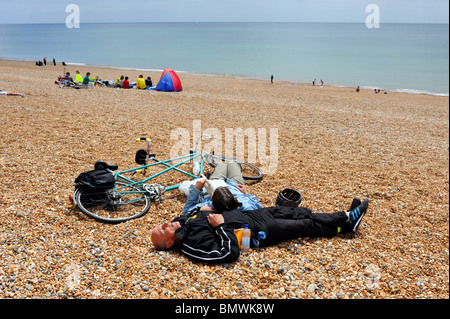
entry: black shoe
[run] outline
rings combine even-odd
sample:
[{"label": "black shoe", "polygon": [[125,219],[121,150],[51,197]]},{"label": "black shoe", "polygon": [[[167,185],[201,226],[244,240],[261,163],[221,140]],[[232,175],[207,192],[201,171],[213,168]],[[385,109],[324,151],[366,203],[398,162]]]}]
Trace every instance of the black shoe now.
[{"label": "black shoe", "polygon": [[368,208],[369,200],[365,198],[364,202],[353,210],[349,212],[349,222],[351,227],[351,231],[356,232],[360,224],[362,219],[366,212]]},{"label": "black shoe", "polygon": [[352,202],[351,207],[350,205],[349,211],[353,211],[355,209],[359,206],[360,206],[362,202],[361,201],[359,198],[355,197]]}]

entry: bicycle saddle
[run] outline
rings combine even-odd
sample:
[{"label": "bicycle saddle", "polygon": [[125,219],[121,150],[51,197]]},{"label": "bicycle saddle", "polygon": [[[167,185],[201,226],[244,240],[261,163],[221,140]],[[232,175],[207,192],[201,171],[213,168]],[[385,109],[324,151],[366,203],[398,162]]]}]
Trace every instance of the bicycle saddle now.
[{"label": "bicycle saddle", "polygon": [[140,165],[146,165],[146,160],[152,158],[156,157],[156,155],[154,154],[148,154],[147,156],[147,151],[143,150],[144,149],[140,149],[136,152],[135,159],[136,163]]},{"label": "bicycle saddle", "polygon": [[106,162],[102,161],[97,161],[94,165],[94,169],[97,170],[108,169],[114,171],[118,169],[118,165],[108,165]]}]

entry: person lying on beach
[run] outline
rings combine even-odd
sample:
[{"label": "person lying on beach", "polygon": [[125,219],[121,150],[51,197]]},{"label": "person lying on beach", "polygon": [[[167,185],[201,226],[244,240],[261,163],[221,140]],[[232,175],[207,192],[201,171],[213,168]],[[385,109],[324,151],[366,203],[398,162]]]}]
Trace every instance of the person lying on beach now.
[{"label": "person lying on beach", "polygon": [[[210,211],[219,210],[226,210],[239,209],[240,211],[255,210],[263,207],[262,206],[256,196],[248,192],[242,175],[240,166],[236,163],[225,163],[219,162],[209,180],[223,180],[226,186],[217,188],[217,195],[215,190],[213,194],[213,198],[206,192],[202,192],[208,180],[205,178],[198,180],[195,184],[191,184],[188,190],[187,200],[181,214],[186,215],[191,213],[195,210],[206,210]],[[219,202],[219,207],[214,206],[214,196],[221,196],[221,201],[216,200],[216,206]],[[224,192],[225,188],[229,192]]]},{"label": "person lying on beach", "polygon": [[265,247],[274,245],[278,243],[305,237],[317,237],[332,238],[339,234],[353,233],[357,231],[368,208],[368,198],[362,202],[358,198],[354,198],[349,210],[333,213],[313,213],[310,209],[302,207],[287,207],[283,206],[269,207],[251,211],[242,212],[237,209],[216,212],[195,210],[190,214],[177,217],[171,223],[167,222],[154,228],[151,235],[151,240],[156,250],[177,250],[192,261],[208,263],[228,263],[236,261],[240,255],[240,246],[238,238],[235,232],[247,225],[251,230],[252,236],[251,247]]},{"label": "person lying on beach", "polygon": [[58,76],[58,81],[55,81],[55,85],[56,84],[68,85],[73,84],[73,79],[71,75],[70,76],[70,72],[66,72],[66,75],[59,77]]},{"label": "person lying on beach", "polygon": [[25,97],[25,94],[23,93],[15,93],[7,92],[0,90],[0,96],[20,96]]},{"label": "person lying on beach", "polygon": [[71,75],[70,76],[70,72],[67,72],[65,76],[65,79],[63,79],[67,82],[73,82],[73,79]]}]

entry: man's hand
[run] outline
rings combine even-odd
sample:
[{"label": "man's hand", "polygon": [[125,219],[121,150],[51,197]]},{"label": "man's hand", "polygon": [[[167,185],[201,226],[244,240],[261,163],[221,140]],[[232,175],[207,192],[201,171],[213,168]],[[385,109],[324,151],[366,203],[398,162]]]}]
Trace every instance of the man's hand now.
[{"label": "man's hand", "polygon": [[215,228],[220,225],[224,223],[224,219],[223,215],[219,214],[211,214],[207,216],[208,221],[211,226]]},{"label": "man's hand", "polygon": [[246,186],[244,185],[238,184],[240,185],[237,185],[238,190],[240,190],[244,195],[248,195],[248,192]]}]

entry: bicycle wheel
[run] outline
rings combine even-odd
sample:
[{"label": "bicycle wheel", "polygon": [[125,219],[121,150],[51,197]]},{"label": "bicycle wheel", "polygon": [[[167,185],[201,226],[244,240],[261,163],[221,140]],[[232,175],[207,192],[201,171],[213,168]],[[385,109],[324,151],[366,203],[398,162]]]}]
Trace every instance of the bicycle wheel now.
[{"label": "bicycle wheel", "polygon": [[241,168],[242,175],[245,180],[253,180],[255,181],[260,180],[263,178],[263,174],[260,169],[251,164],[244,162],[244,161],[233,158],[223,156],[219,155],[211,155],[207,156],[206,157],[207,161],[210,166],[214,167],[217,165],[215,161],[215,160],[219,160],[225,162],[235,162],[239,164]]},{"label": "bicycle wheel", "polygon": [[83,188],[78,188],[75,192],[74,197],[74,201],[76,205],[84,214],[101,222],[111,224],[121,223],[126,221],[144,216],[149,211],[151,203],[149,195],[143,191],[141,187],[128,184],[120,181],[116,181],[115,189],[106,191],[94,191]]}]

